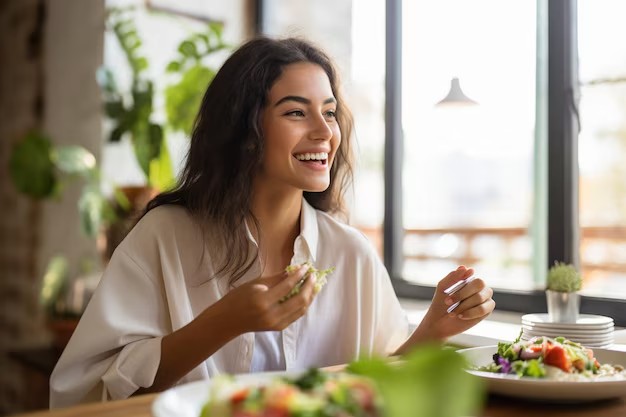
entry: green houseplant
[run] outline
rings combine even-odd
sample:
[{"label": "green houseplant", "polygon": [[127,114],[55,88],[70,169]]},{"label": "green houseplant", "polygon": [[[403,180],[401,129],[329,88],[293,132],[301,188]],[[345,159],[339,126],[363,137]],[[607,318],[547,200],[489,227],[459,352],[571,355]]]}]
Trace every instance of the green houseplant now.
[{"label": "green houseplant", "polygon": [[[34,199],[57,198],[69,183],[79,180],[83,181],[83,188],[78,203],[81,229],[88,237],[96,237],[101,228],[115,221],[116,216],[110,201],[103,196],[100,185],[101,177],[95,156],[82,146],[72,145],[64,145],[54,146],[48,136],[39,131],[31,131],[13,148],[9,163],[9,172],[12,180],[17,190]],[[127,205],[127,200],[116,189],[115,194],[118,205]]]},{"label": "green houseplant", "polygon": [[147,78],[148,61],[140,52],[142,42],[127,9],[112,9],[108,11],[107,26],[114,34],[126,58],[132,77],[129,91],[122,91],[118,85],[116,75],[111,69],[104,67],[97,72],[97,79],[103,93],[105,113],[113,125],[108,138],[109,142],[119,142],[125,135],[129,137],[139,166],[146,177],[148,186],[160,191],[170,188],[174,182],[173,168],[168,150],[165,142],[163,125],[154,120],[154,83]]},{"label": "green houseplant", "polygon": [[130,140],[136,161],[147,179],[144,186],[120,187],[129,203],[126,207],[116,206],[116,212],[120,220],[107,229],[106,257],[110,256],[147,202],[158,193],[171,188],[175,183],[173,167],[166,141],[166,133],[179,131],[189,136],[206,86],[212,81],[216,71],[207,64],[207,58],[227,47],[222,39],[222,25],[210,23],[204,31],[193,33],[179,43],[176,58],[169,62],[166,70],[172,82],[163,90],[166,120],[160,122],[154,108],[155,97],[161,92],[148,76],[149,61],[141,52],[142,41],[134,23],[133,8],[112,8],[107,11],[107,27],[114,35],[123,53],[131,73],[130,85],[128,89],[121,88],[118,82],[118,74],[110,68],[104,67],[98,71],[97,78],[103,94],[105,114],[112,126],[108,135],[108,142],[118,142],[126,138]]},{"label": "green houseplant", "polygon": [[[201,32],[192,33],[181,41],[166,70],[172,82],[164,90],[166,120],[158,122],[154,109],[155,95],[159,93],[148,76],[148,60],[141,52],[142,43],[134,23],[131,8],[120,9],[116,8],[108,10],[106,25],[120,45],[132,74],[129,89],[121,88],[117,82],[118,74],[110,68],[102,68],[95,74],[102,91],[104,112],[112,127],[108,135],[108,142],[118,142],[125,137],[130,140],[135,158],[146,178],[145,186],[134,187],[114,186],[114,198],[108,198],[101,192],[102,173],[94,155],[80,145],[55,145],[44,132],[34,130],[28,133],[13,149],[8,167],[10,176],[17,190],[33,199],[53,199],[60,196],[70,183],[79,182],[83,184],[78,203],[81,227],[86,236],[95,238],[105,232],[107,242],[103,255],[105,262],[125,234],[138,210],[156,193],[170,188],[175,182],[172,164],[165,140],[166,131],[178,131],[190,134],[196,113],[207,85],[211,82],[216,72],[207,62],[215,53],[228,48],[222,39],[222,25],[210,24]],[[58,286],[53,299],[63,286]]]},{"label": "green houseplant", "polygon": [[[87,236],[95,239],[100,233],[102,229],[115,222],[117,217],[111,201],[103,196],[100,185],[101,175],[94,155],[83,147],[75,145],[54,145],[47,135],[39,131],[32,130],[13,148],[9,161],[9,174],[16,189],[28,197],[38,200],[58,198],[69,184],[77,181],[82,183],[82,192],[78,202],[81,230]],[[53,345],[62,351],[77,324],[79,312],[72,310],[65,302],[70,282],[70,269],[67,259],[61,255],[56,255],[50,260],[42,278],[42,285],[40,293],[40,303],[47,317],[47,326],[52,336]],[[127,204],[123,194],[116,190],[115,194],[118,206]]]},{"label": "green houseplant", "polygon": [[560,262],[556,262],[549,270],[547,276],[547,280],[546,295],[547,299],[548,313],[552,322],[576,323],[579,314],[580,298],[578,292],[582,286],[582,277],[573,265]]},{"label": "green houseplant", "polygon": [[214,54],[227,48],[222,38],[222,25],[213,23],[208,25],[205,31],[192,33],[180,43],[177,49],[177,57],[168,64],[166,71],[174,81],[164,89],[166,122],[159,122],[155,116],[154,107],[155,96],[158,92],[153,81],[148,78],[147,70],[149,65],[147,58],[141,54],[142,41],[135,26],[132,14],[133,8],[113,8],[108,11],[107,26],[114,34],[124,54],[131,72],[131,80],[129,91],[123,91],[119,86],[115,72],[109,68],[103,67],[98,71],[97,78],[103,92],[105,113],[112,125],[109,136],[109,142],[119,142],[125,136],[130,138],[136,159],[147,180],[147,185],[158,191],[165,191],[174,185],[175,180],[170,156],[165,139],[167,130],[183,132],[186,136],[190,136],[195,118],[201,102],[204,91],[217,72],[207,64],[208,59]]},{"label": "green houseplant", "polygon": [[211,83],[217,71],[207,64],[208,59],[218,52],[223,51],[229,48],[224,42],[222,36],[222,24],[210,23],[207,27],[206,31],[193,33],[178,45],[178,56],[168,64],[166,71],[178,80],[167,87],[164,92],[165,100],[165,107],[168,125],[174,130],[183,132],[188,138],[191,134],[196,115],[200,106],[205,89]]}]

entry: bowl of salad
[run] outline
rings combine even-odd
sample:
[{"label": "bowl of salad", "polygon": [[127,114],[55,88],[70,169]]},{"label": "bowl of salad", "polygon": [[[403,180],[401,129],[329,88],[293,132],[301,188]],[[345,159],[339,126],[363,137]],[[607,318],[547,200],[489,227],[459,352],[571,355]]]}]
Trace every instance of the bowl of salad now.
[{"label": "bowl of salad", "polygon": [[460,350],[459,353],[466,357],[471,365],[469,372],[487,381],[490,391],[497,394],[542,400],[571,401],[582,401],[597,400],[618,397],[626,397],[626,371],[623,366],[626,362],[626,352],[604,349],[591,349],[563,337],[534,337],[529,340],[516,340],[510,343],[500,343],[496,346],[490,346]]},{"label": "bowl of salad", "polygon": [[[352,362],[338,372],[337,367],[308,370],[231,375],[222,374],[211,379],[192,382],[174,387],[158,395],[152,405],[152,414],[156,417],[393,417],[458,417],[478,414],[484,398],[484,387],[480,380],[464,371],[465,359],[452,349],[443,349],[438,346],[425,346],[408,354],[401,361],[385,358],[364,358]],[[450,399],[450,392],[454,392],[454,399]]]}]

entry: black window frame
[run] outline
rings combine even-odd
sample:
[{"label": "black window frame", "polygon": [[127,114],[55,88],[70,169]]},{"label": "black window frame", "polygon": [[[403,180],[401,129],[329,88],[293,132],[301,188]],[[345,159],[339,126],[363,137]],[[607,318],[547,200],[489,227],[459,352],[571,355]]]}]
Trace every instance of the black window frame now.
[{"label": "black window frame", "polygon": [[[578,263],[578,166],[577,143],[578,128],[577,107],[578,88],[577,67],[577,0],[537,0],[537,6],[544,8],[547,14],[546,27],[548,47],[547,89],[548,158],[547,259],[546,270],[556,261]],[[402,277],[403,252],[402,187],[403,140],[402,125],[402,0],[386,0],[386,59],[385,106],[384,185],[383,259],[398,297],[430,300],[434,294],[435,287],[411,283]],[[494,296],[499,310],[527,313],[547,311],[544,291],[530,291],[496,290]],[[604,315],[613,317],[616,325],[626,327],[626,299],[616,299],[586,296],[581,296],[581,312]],[[254,14],[255,34],[264,34],[264,0],[256,0]]]},{"label": "black window frame", "polygon": [[[538,7],[546,7],[548,54],[547,82],[548,172],[547,270],[556,260],[578,265],[579,242],[578,211],[578,111],[577,0],[537,0]],[[435,287],[411,283],[402,277],[402,242],[404,232],[402,222],[402,99],[402,0],[386,0],[386,41],[385,122],[386,128],[384,165],[385,191],[385,215],[383,224],[384,262],[389,272],[394,289],[399,297],[422,299],[432,299]],[[494,297],[499,310],[527,313],[547,311],[545,295],[541,290],[529,291],[495,290]],[[586,296],[581,296],[581,312],[613,317],[616,325],[626,327],[626,300]]]}]

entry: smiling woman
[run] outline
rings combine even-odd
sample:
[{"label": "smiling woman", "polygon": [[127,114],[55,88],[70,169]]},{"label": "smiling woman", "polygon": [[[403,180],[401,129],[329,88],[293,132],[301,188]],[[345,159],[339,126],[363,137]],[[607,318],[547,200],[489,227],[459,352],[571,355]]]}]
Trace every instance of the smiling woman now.
[{"label": "smiling woman", "polygon": [[[152,199],[143,216],[115,252],[96,291],[51,378],[51,405],[60,406],[96,399],[117,399],[143,392],[161,390],[181,382],[211,378],[219,374],[301,369],[346,363],[360,356],[403,354],[419,343],[442,340],[477,324],[493,310],[492,290],[478,277],[454,294],[447,295],[442,290],[473,275],[473,270],[461,266],[442,279],[430,309],[416,331],[409,337],[407,320],[394,293],[388,274],[373,247],[360,232],[331,216],[343,210],[343,191],[351,176],[351,116],[341,96],[332,63],[324,53],[304,40],[258,38],[243,45],[225,62],[206,91],[196,122],[184,171],[177,187]],[[334,270],[322,292],[310,265],[325,271]],[[453,313],[446,310],[456,303]]]}]

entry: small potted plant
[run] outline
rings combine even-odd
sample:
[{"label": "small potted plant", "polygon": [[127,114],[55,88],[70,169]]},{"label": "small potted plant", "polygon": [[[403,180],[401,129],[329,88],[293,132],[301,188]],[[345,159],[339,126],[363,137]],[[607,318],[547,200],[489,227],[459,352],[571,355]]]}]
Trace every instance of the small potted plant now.
[{"label": "small potted plant", "polygon": [[574,323],[578,320],[580,301],[580,297],[578,293],[582,286],[582,278],[580,274],[573,265],[560,262],[556,262],[548,271],[546,293],[549,318],[553,322],[570,323]]}]

